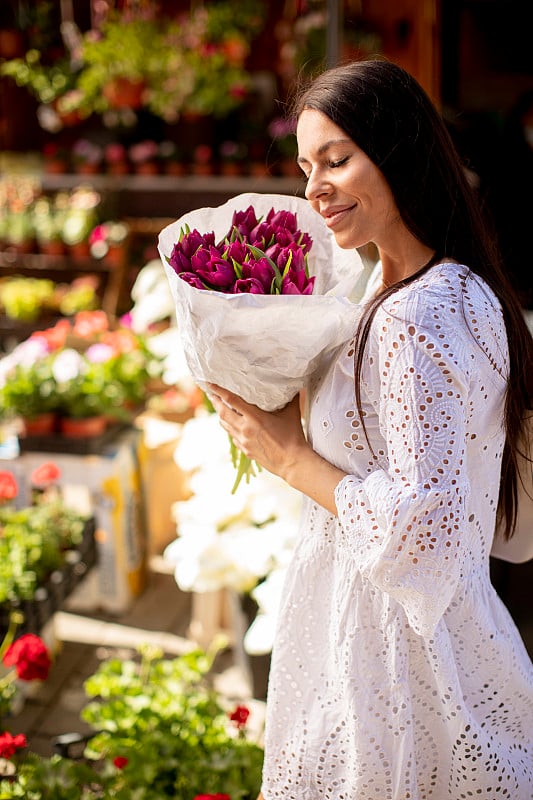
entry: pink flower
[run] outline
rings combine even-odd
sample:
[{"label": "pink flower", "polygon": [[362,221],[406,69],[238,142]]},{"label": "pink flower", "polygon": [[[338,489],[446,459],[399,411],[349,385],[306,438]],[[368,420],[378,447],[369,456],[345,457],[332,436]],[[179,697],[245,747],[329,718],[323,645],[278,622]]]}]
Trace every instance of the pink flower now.
[{"label": "pink flower", "polygon": [[0,501],[8,501],[14,499],[18,493],[18,485],[12,473],[3,470],[0,474]]},{"label": "pink flower", "polygon": [[31,483],[35,486],[43,487],[55,484],[61,476],[61,472],[57,465],[53,462],[49,461],[43,463],[32,472],[31,477]]},{"label": "pink flower", "polygon": [[196,795],[192,800],[231,800],[230,795],[219,793],[214,794],[204,794]]}]

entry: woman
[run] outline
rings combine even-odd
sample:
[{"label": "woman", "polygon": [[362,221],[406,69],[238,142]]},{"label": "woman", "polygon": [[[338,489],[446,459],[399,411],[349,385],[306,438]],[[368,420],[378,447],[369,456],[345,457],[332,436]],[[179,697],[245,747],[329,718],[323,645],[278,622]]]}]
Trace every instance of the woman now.
[{"label": "woman", "polygon": [[297,398],[282,411],[268,415],[220,387],[213,387],[213,401],[224,426],[244,452],[306,495],[301,533],[286,583],[272,660],[267,709],[263,793],[265,800],[461,800],[467,798],[530,800],[533,795],[533,669],[517,630],[489,581],[489,555],[498,505],[510,531],[513,525],[516,452],[524,413],[532,399],[533,346],[516,299],[506,281],[445,127],[421,87],[397,65],[373,60],[336,68],[318,78],[297,102],[299,163],[307,179],[306,196],[344,249],[375,243],[382,263],[382,286],[364,308],[358,331],[309,390],[308,436],[302,432]]}]

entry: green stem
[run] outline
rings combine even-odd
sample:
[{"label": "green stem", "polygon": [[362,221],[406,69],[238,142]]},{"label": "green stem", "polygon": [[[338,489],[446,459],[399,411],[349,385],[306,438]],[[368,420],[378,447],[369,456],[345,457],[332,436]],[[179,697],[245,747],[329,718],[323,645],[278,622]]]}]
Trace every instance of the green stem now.
[{"label": "green stem", "polygon": [[0,661],[2,661],[4,656],[8,649],[14,641],[16,631],[19,625],[24,621],[23,613],[16,611],[10,613],[8,629],[4,638],[0,646]]}]

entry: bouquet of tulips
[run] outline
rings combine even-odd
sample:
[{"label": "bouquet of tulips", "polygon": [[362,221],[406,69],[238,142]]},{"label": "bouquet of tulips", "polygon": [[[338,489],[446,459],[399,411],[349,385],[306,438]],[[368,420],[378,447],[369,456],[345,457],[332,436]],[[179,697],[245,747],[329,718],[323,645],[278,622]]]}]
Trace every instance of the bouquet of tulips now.
[{"label": "bouquet of tulips", "polygon": [[[188,368],[194,380],[203,388],[209,383],[219,384],[266,411],[281,409],[325,366],[333,352],[353,335],[358,319],[358,307],[348,299],[363,266],[357,251],[345,251],[337,246],[323,219],[301,198],[279,195],[264,195],[248,193],[233,198],[221,206],[193,211],[166,227],[159,235],[159,251],[169,282],[176,310],[176,320]],[[251,469],[244,456],[239,462],[238,480]]]}]

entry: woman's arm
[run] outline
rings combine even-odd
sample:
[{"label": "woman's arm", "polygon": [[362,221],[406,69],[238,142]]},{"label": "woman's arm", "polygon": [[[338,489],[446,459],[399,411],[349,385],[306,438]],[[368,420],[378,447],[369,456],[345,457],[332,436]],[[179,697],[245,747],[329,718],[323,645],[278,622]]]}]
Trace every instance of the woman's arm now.
[{"label": "woman's arm", "polygon": [[282,410],[274,412],[265,412],[253,405],[247,403],[231,392],[215,385],[210,385],[210,398],[220,418],[222,426],[245,455],[258,462],[261,466],[285,480],[289,485],[305,494],[336,517],[337,511],[334,496],[335,488],[347,474],[318,455],[307,442],[302,427],[298,395]]}]

